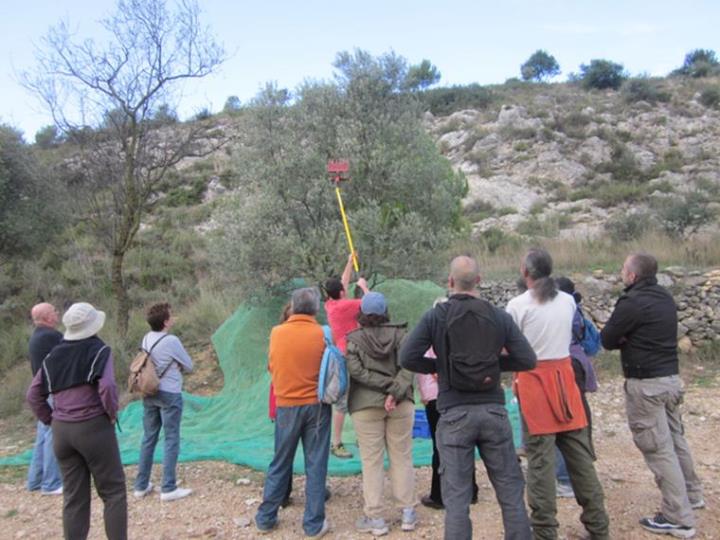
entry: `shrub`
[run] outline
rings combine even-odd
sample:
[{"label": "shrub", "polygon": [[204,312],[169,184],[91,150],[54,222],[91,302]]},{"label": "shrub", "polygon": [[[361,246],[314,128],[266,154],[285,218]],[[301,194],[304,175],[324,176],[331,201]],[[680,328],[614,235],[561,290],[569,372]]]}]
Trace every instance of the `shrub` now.
[{"label": "shrub", "polygon": [[456,111],[470,108],[479,109],[485,109],[494,102],[494,94],[488,89],[476,84],[472,84],[465,86],[457,86],[437,88],[423,91],[417,94],[420,100],[431,113],[435,115],[448,115]]},{"label": "shrub", "polygon": [[570,196],[570,200],[575,201],[583,199],[595,199],[600,207],[610,207],[615,206],[623,202],[634,202],[639,200],[646,196],[648,189],[646,184],[642,184],[623,182],[599,182],[599,183],[576,190]]},{"label": "shrub", "polygon": [[566,134],[568,136],[574,138],[585,138],[585,128],[592,120],[586,115],[580,112],[571,112],[565,115],[557,115],[555,122],[555,129]]},{"label": "shrub", "polygon": [[700,101],[705,107],[712,108],[718,108],[720,105],[720,87],[716,86],[712,86],[704,89],[701,93],[700,97]]},{"label": "shrub", "polygon": [[670,98],[670,94],[662,89],[660,85],[646,78],[636,78],[627,80],[622,87],[623,97],[627,103],[632,103],[640,101],[645,101],[653,104],[657,102],[667,102]]},{"label": "shrub", "polygon": [[638,182],[646,180],[646,176],[640,168],[640,164],[632,152],[626,145],[621,142],[612,142],[611,160],[597,165],[597,171],[601,173],[610,173],[614,180],[621,182]]},{"label": "shrub", "polygon": [[651,226],[650,216],[646,213],[642,212],[633,212],[631,213],[619,212],[605,223],[604,227],[612,239],[616,241],[629,241],[639,239]]},{"label": "shrub", "polygon": [[466,218],[473,223],[481,221],[495,215],[495,207],[490,203],[480,199],[481,200],[476,200],[464,207],[463,212]]},{"label": "shrub", "polygon": [[581,72],[580,77],[583,86],[587,89],[619,89],[622,83],[627,77],[623,65],[606,60],[598,59],[593,59],[589,65],[582,64],[580,67]]},{"label": "shrub", "polygon": [[494,253],[504,246],[513,245],[518,243],[517,238],[496,227],[490,227],[481,233],[478,239],[480,249],[485,252]]},{"label": "shrub", "polygon": [[0,418],[17,414],[22,410],[25,399],[25,395],[31,380],[31,372],[28,365],[20,363],[3,374],[3,390],[0,394]]},{"label": "shrub", "polygon": [[717,59],[716,54],[713,50],[707,49],[695,49],[686,54],[683,65],[678,71],[681,74],[697,78],[710,76],[718,72],[720,65]]},{"label": "shrub", "polygon": [[654,205],[663,228],[667,233],[673,236],[682,236],[695,232],[702,226],[708,223],[715,217],[708,205],[708,201],[705,195],[696,191],[688,194],[684,197],[663,198],[656,201]]}]

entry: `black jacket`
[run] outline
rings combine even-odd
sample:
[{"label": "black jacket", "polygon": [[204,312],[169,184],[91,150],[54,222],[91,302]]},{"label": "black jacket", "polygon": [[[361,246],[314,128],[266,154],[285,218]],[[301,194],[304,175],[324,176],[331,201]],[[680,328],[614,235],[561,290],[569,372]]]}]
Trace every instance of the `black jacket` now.
[{"label": "black jacket", "polygon": [[620,297],[609,320],[601,332],[602,344],[607,350],[620,349],[623,370],[625,377],[643,379],[674,375],[678,373],[677,336],[677,307],[670,293],[658,283],[655,277],[639,281],[628,287]]},{"label": "black jacket", "polygon": [[35,329],[29,341],[29,353],[33,378],[41,367],[43,361],[53,348],[61,342],[63,338],[63,334],[53,328],[38,325]]},{"label": "black jacket", "polygon": [[[438,305],[424,314],[422,318],[405,342],[400,352],[401,366],[408,370],[420,373],[437,373],[439,390],[437,407],[440,411],[464,404],[505,403],[504,392],[499,384],[494,388],[481,392],[461,392],[450,387],[448,377],[446,338],[447,330],[446,319],[448,304],[444,303]],[[495,327],[503,333],[499,340],[501,345],[497,352],[501,371],[524,371],[534,368],[536,364],[536,356],[532,348],[509,314],[496,307],[492,308],[497,323]],[[437,357],[437,361],[423,356],[431,345]],[[450,299],[474,299],[473,295],[455,294]],[[500,355],[503,346],[509,355]]]}]

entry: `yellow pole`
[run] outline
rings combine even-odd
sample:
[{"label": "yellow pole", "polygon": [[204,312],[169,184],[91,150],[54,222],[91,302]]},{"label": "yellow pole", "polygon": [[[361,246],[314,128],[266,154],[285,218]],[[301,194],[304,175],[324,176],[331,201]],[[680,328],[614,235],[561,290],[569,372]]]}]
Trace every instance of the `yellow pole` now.
[{"label": "yellow pole", "polygon": [[351,253],[353,258],[353,264],[355,272],[359,272],[359,267],[353,244],[349,226],[343,203],[339,187],[339,186],[336,182],[336,193],[339,206],[343,223],[347,241]]}]

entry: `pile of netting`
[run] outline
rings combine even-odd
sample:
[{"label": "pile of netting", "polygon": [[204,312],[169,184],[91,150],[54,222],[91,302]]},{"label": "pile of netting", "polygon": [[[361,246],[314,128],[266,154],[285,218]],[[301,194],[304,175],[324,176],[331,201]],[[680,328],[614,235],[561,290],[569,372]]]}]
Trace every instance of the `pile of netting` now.
[{"label": "pile of netting", "polygon": [[[211,337],[225,378],[221,393],[211,398],[184,393],[184,408],[181,426],[181,461],[222,460],[265,471],[273,456],[273,425],[268,418],[268,394],[270,379],[267,369],[267,352],[269,331],[278,321],[281,309],[287,298],[280,297],[262,306],[241,306]],[[411,329],[421,316],[444,291],[434,283],[391,280],[375,288],[386,295],[392,320],[396,322],[407,321]],[[118,436],[123,464],[137,464],[142,434],[142,402],[134,401],[121,411],[119,418],[120,430]],[[340,459],[330,456],[329,473],[335,475],[347,475],[359,473],[361,468],[351,418],[347,415],[342,439],[354,455],[352,459]],[[416,438],[413,443],[413,457],[415,466],[430,465],[432,448],[430,439]],[[516,403],[508,393],[507,402],[517,446],[519,442],[519,421]],[[0,460],[1,465],[28,464],[30,459],[30,450],[21,454]],[[295,473],[304,472],[301,446],[295,461]],[[157,447],[156,460],[162,460],[162,438]],[[423,409],[420,400],[416,399],[417,409]],[[324,323],[324,312],[318,318]]]}]

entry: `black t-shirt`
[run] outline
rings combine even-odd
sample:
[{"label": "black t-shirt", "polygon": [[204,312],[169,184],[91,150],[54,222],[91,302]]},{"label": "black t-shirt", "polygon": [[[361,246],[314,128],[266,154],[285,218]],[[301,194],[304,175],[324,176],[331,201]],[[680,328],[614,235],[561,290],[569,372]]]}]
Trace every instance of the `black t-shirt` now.
[{"label": "black t-shirt", "polygon": [[54,347],[63,339],[63,335],[58,331],[52,328],[43,326],[38,326],[34,331],[29,341],[29,353],[33,378],[42,365],[43,360]]}]

